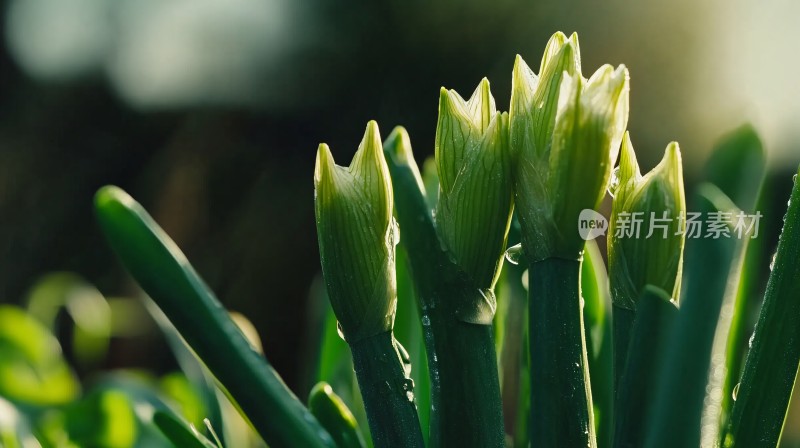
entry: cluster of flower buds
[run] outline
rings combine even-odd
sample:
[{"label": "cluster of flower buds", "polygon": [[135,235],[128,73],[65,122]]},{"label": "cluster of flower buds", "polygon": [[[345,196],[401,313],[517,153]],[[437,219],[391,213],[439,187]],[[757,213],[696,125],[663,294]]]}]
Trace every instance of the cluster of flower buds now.
[{"label": "cluster of flower buds", "polygon": [[[641,176],[629,138],[623,142],[629,112],[629,75],[626,67],[601,66],[588,80],[582,76],[578,35],[568,37],[559,31],[547,43],[537,76],[519,55],[513,68],[510,112],[498,112],[488,80],[483,79],[468,101],[452,90],[441,88],[435,146],[439,190],[434,212],[436,230],[443,248],[478,290],[491,292],[500,271],[508,231],[514,207],[520,222],[523,251],[531,263],[549,258],[580,259],[585,242],[576,228],[582,210],[599,208],[622,145],[622,156],[609,235],[609,261],[612,287],[624,290],[624,297],[637,297],[647,283],[674,294],[679,284],[684,238],[679,233],[664,239],[614,239],[614,217],[621,212],[667,212],[674,216],[685,210],[680,155],[677,144],[669,144],[664,160],[649,174]],[[396,228],[392,218],[392,188],[376,123],[371,122],[350,168],[336,166],[326,144],[319,147],[315,177],[317,223],[323,269],[333,305],[346,337],[360,337],[391,328],[395,304],[394,249]],[[620,303],[630,309],[634,304]],[[626,260],[638,260],[634,266]]]}]

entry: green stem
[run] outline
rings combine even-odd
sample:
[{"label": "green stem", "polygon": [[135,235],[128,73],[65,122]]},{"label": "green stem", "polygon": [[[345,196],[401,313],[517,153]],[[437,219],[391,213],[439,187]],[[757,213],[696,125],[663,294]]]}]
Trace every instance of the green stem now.
[{"label": "green stem", "polygon": [[435,447],[502,447],[505,443],[502,406],[492,325],[468,323],[459,319],[457,310],[463,309],[463,303],[472,303],[481,291],[471,286],[441,247],[427,202],[421,189],[415,163],[408,147],[405,154],[400,154],[399,139],[390,136],[384,147],[394,188],[395,206],[400,226],[403,230],[401,242],[406,248],[419,302],[431,381],[431,427],[430,446]]},{"label": "green stem", "polygon": [[432,406],[432,426],[438,429],[431,434],[431,447],[498,447],[504,445],[503,414],[492,326],[467,323],[456,318],[454,302],[467,299],[446,286],[429,290],[427,296],[431,305],[423,308],[422,320],[428,349],[429,368],[431,372]]},{"label": "green stem", "polygon": [[354,367],[367,414],[371,435],[376,448],[410,447],[408,448],[424,447],[421,429],[414,400],[413,383],[407,376],[392,333],[384,332],[350,344],[353,357]]},{"label": "green stem", "polygon": [[666,335],[678,313],[678,309],[670,300],[670,296],[659,288],[647,286],[641,298],[637,300],[637,310],[635,322],[631,329],[629,351],[624,369],[620,374],[615,406],[615,426],[613,447],[618,448],[639,447],[643,445],[645,436],[644,432],[650,404],[654,395],[653,385],[657,379],[659,358],[658,354],[663,351],[667,341]]},{"label": "green stem", "polygon": [[630,343],[631,335],[636,315],[636,311],[614,305],[612,305],[613,309],[613,325],[614,381],[614,396],[617,396],[621,379],[625,369]]},{"label": "green stem", "polygon": [[531,420],[530,428],[531,447],[596,447],[596,442],[588,368],[580,293],[579,277],[581,264],[580,260],[550,258],[530,264],[529,279],[531,382]]}]

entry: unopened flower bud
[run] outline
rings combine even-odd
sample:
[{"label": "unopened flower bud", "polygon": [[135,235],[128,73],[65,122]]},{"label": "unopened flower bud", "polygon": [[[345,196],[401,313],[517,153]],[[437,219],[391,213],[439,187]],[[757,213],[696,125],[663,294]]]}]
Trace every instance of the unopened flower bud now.
[{"label": "unopened flower bud", "polygon": [[393,205],[392,187],[377,124],[371,120],[362,141],[349,167],[342,167],[335,164],[328,146],[322,143],[318,149],[315,172],[315,210],[322,268],[332,306],[344,335],[350,343],[392,329],[396,305],[395,248],[397,230],[392,217]]},{"label": "unopened flower bud", "polygon": [[648,284],[659,287],[676,299],[679,293],[685,234],[686,210],[680,150],[677,142],[670,143],[661,162],[651,171],[645,175],[641,175],[630,139],[626,133],[622,146],[618,175],[619,183],[615,188],[608,242],[609,278],[615,305],[629,309],[635,309],[635,302]]},{"label": "unopened flower bud", "polygon": [[499,270],[513,207],[511,168],[508,140],[508,115],[497,111],[488,81],[484,78],[468,101],[452,90],[441,89],[435,147],[437,172],[439,177],[439,196],[435,211],[436,224],[440,238],[461,269],[470,276],[477,288],[490,289],[494,286]]},{"label": "unopened flower bud", "polygon": [[[577,36],[573,35],[553,57],[550,43],[543,62],[543,72],[538,80],[519,59],[513,75],[511,113],[511,149],[517,158],[515,180],[516,203],[522,230],[523,245],[530,262],[552,257],[572,259],[580,257],[584,242],[577,231],[576,224],[582,209],[597,209],[604,194],[627,122],[629,82],[627,69],[622,65],[615,69],[607,65],[600,68],[588,81],[580,73]],[[554,76],[561,69],[560,79]],[[557,78],[560,86],[554,86]]]}]

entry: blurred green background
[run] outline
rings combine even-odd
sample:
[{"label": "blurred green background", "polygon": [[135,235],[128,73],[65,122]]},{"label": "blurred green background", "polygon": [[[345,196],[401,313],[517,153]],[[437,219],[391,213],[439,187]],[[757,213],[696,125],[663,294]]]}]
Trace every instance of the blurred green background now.
[{"label": "blurred green background", "polygon": [[[797,80],[800,3],[793,0],[734,0],[638,2],[633,0],[517,1],[396,0],[381,2],[346,0],[5,0],[2,5],[3,44],[0,59],[0,303],[26,303],[36,282],[50,272],[72,272],[107,297],[134,297],[140,294],[113,257],[92,218],[92,193],[103,184],[116,183],[137,198],[176,241],[227,307],[247,315],[259,332],[268,359],[302,397],[307,391],[309,353],[318,342],[320,306],[309,306],[309,294],[319,269],[313,207],[313,163],[318,142],[329,142],[339,164],[348,164],[369,119],[377,120],[385,137],[395,124],[408,128],[419,159],[432,154],[440,85],[469,94],[484,75],[490,79],[499,107],[507,110],[513,56],[520,54],[536,67],[548,37],[557,30],[579,32],[585,76],[604,63],[625,63],[631,71],[631,133],[643,171],[653,167],[671,139],[681,143],[688,184],[693,184],[717,138],[746,121],[754,124],[764,140],[772,175],[781,180],[775,200],[784,202],[791,174],[800,159],[800,84]],[[96,362],[80,362],[65,348],[81,377],[108,368],[146,368],[160,373],[175,370],[176,362],[154,323],[133,307],[120,312],[129,328],[111,338],[109,354]],[[58,336],[62,341],[74,337],[71,325],[61,325]],[[66,323],[74,317],[61,311],[53,318]]]}]

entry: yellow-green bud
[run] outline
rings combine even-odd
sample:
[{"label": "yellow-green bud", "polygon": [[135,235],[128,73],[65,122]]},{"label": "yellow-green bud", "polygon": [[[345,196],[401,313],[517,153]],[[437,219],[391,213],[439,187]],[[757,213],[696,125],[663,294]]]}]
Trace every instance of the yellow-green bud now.
[{"label": "yellow-green bud", "polygon": [[580,60],[577,35],[565,39],[562,34],[556,34],[549,43],[542,62],[540,78],[536,77],[519,56],[514,68],[510,117],[511,152],[516,156],[515,177],[516,204],[522,230],[523,245],[530,262],[552,257],[574,259],[580,257],[584,242],[577,230],[578,219],[582,209],[596,209],[604,194],[628,118],[629,75],[625,67],[602,66],[587,82],[580,73]]},{"label": "yellow-green bud", "polygon": [[395,252],[397,230],[392,217],[393,207],[392,187],[377,124],[373,120],[367,124],[366,132],[349,168],[336,165],[327,145],[321,144],[318,149],[315,172],[315,210],[322,268],[332,306],[345,337],[349,343],[392,329],[396,305]]},{"label": "yellow-green bud", "polygon": [[439,178],[439,196],[435,211],[436,228],[443,243],[461,269],[470,276],[477,288],[492,289],[499,273],[513,206],[511,167],[508,140],[508,115],[497,111],[488,80],[484,78],[468,101],[452,90],[441,89],[438,121],[435,144],[436,165]]},{"label": "yellow-green bud", "polygon": [[615,305],[635,310],[635,302],[648,284],[659,287],[674,298],[679,294],[685,234],[686,211],[681,158],[678,144],[673,142],[668,145],[662,161],[651,171],[645,175],[641,175],[630,139],[626,132],[622,145],[618,175],[618,185],[614,187],[612,213],[608,234],[609,280]]},{"label": "yellow-green bud", "polygon": [[[569,39],[560,31],[552,36],[547,45],[541,62],[539,76],[532,71],[521,56],[517,55],[512,76],[512,89],[510,110],[511,144],[514,151],[536,156],[546,161],[550,149],[563,77],[580,75],[581,71],[580,54],[578,36],[574,33]],[[547,165],[536,168],[547,171]]]}]

